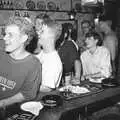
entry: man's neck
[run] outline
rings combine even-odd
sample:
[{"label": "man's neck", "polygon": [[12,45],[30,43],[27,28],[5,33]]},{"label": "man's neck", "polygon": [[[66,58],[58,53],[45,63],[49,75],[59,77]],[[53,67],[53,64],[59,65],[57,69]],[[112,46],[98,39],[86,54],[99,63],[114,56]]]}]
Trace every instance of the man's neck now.
[{"label": "man's neck", "polygon": [[48,44],[44,46],[43,47],[43,52],[48,53],[55,51],[55,48],[54,43],[49,43],[51,44]]},{"label": "man's neck", "polygon": [[91,48],[90,47],[89,51],[92,55],[93,54],[96,52],[97,46],[95,46]]},{"label": "man's neck", "polygon": [[51,48],[47,49],[43,48],[43,52],[45,53],[49,53],[55,51],[55,48]]},{"label": "man's neck", "polygon": [[17,49],[11,53],[10,52],[10,56],[14,59],[19,60],[21,60],[27,57],[30,53],[29,53],[22,47],[21,47]]}]

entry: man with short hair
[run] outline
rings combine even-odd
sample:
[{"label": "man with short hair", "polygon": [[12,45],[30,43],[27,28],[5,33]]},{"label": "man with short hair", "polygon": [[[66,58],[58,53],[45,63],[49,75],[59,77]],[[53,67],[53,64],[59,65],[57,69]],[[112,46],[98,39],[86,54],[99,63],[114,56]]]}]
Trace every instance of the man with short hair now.
[{"label": "man with short hair", "polygon": [[109,50],[111,57],[112,66],[113,70],[113,76],[117,75],[116,74],[116,58],[118,54],[118,39],[115,33],[111,28],[111,21],[103,21],[101,20],[99,24],[100,30],[100,31],[104,33],[103,41],[103,45]]},{"label": "man with short hair", "polygon": [[95,32],[90,32],[86,34],[86,39],[85,41],[87,50],[82,53],[81,55],[81,59],[83,70],[83,75],[82,79],[87,79],[92,80],[97,82],[101,82],[102,79],[107,78],[111,76],[111,67],[110,54],[108,50],[103,46],[98,46],[101,44],[101,40],[99,34]]},{"label": "man with short hair", "polygon": [[[48,16],[47,18],[43,18],[43,19],[40,24],[40,20],[38,20],[42,18],[37,18],[36,20],[36,29],[38,36],[39,41],[38,44],[42,47],[42,51],[37,55],[36,56],[40,61],[42,64],[42,83],[40,89],[40,91],[44,92],[48,92],[58,87],[59,86],[62,74],[62,63],[60,58],[55,48],[55,45],[56,41],[59,37],[61,33],[62,28],[60,24],[59,24],[50,18]],[[38,25],[37,23],[38,21],[39,23]]]},{"label": "man with short hair", "polygon": [[0,51],[0,108],[3,107],[8,106],[15,103],[19,103],[25,101],[34,100],[37,95],[41,81],[41,65],[38,59],[25,50],[27,45],[31,44],[33,35],[33,25],[30,19],[21,17],[12,17],[9,21],[7,25],[5,27],[5,35],[3,39],[4,39],[5,43],[5,51]]}]

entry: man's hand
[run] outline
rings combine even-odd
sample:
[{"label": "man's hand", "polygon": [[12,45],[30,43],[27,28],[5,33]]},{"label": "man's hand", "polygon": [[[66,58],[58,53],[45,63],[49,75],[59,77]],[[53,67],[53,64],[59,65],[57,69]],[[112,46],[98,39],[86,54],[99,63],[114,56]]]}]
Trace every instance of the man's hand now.
[{"label": "man's hand", "polygon": [[48,92],[52,91],[52,89],[46,86],[41,85],[40,90],[42,92]]},{"label": "man's hand", "polygon": [[80,84],[80,78],[73,77],[72,81],[71,79],[71,83],[72,85],[76,85]]}]

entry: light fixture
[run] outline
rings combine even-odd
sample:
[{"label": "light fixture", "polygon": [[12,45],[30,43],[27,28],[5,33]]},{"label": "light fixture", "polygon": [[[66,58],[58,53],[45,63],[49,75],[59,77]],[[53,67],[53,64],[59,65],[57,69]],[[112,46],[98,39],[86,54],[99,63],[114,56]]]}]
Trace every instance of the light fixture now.
[{"label": "light fixture", "polygon": [[71,20],[75,19],[76,13],[73,9],[72,11],[69,11],[68,13],[70,21]]},{"label": "light fixture", "polygon": [[99,23],[99,18],[100,14],[97,14],[95,18],[94,19],[95,26],[96,25],[100,24]]}]

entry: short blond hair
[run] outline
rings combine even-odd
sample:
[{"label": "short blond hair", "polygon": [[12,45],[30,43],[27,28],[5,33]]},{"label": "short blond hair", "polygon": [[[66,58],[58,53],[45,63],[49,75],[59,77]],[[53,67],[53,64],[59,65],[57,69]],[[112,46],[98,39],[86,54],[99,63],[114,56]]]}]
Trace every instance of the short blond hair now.
[{"label": "short blond hair", "polygon": [[7,26],[11,25],[15,25],[19,27],[20,31],[28,35],[32,33],[33,29],[33,25],[34,26],[30,18],[23,17],[19,17],[13,16],[15,17],[10,17],[7,24],[5,25]]},{"label": "short blond hair", "polygon": [[28,37],[27,41],[25,43],[25,49],[29,47],[29,46],[33,44],[33,42],[37,44],[37,39],[33,41],[33,40],[36,35],[36,34],[35,30],[34,25],[30,18],[22,17],[10,17],[7,24],[6,23],[6,27],[11,25],[15,25],[18,26],[19,29],[21,33],[26,34]]},{"label": "short blond hair", "polygon": [[[55,40],[57,40],[60,36],[62,32],[62,25],[56,21],[52,19],[48,16],[46,16],[42,18],[43,21],[42,24],[44,25],[48,25],[46,26],[55,32]],[[37,19],[41,19],[41,18],[37,18]],[[39,27],[38,25],[37,27]]]}]

